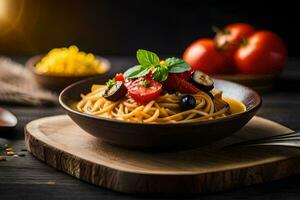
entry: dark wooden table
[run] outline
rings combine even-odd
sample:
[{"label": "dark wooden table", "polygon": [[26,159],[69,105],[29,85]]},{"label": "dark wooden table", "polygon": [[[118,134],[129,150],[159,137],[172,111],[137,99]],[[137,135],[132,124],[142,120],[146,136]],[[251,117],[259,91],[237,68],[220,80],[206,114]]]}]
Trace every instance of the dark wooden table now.
[{"label": "dark wooden table", "polygon": [[[8,161],[0,162],[0,200],[9,199],[134,199],[138,197],[122,194],[88,184],[63,173],[55,170],[36,159],[27,152],[25,157],[21,158],[15,158]],[[281,123],[295,130],[300,130],[300,59],[290,59],[286,69],[282,75],[280,80],[276,83],[273,91],[263,94],[263,105],[258,115]],[[203,194],[191,197],[197,199],[265,199],[300,199],[300,174],[296,174],[288,178],[263,184],[246,187],[214,194]],[[3,107],[13,112],[17,117],[19,121],[18,125],[14,131],[10,132],[0,132],[0,145],[9,144],[17,151],[25,148],[24,141],[23,129],[26,123],[37,118],[59,114],[63,114],[62,110],[59,106],[53,107],[30,107],[14,105],[0,104]],[[121,57],[109,57],[113,65],[113,73],[121,69],[132,65],[136,62],[133,58]],[[16,61],[24,62],[27,58],[15,58]]]}]

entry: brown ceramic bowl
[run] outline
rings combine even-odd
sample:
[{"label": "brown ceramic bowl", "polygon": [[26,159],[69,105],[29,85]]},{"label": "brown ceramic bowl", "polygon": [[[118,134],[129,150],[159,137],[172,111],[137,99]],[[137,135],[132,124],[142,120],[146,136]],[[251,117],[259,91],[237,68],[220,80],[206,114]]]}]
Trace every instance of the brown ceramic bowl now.
[{"label": "brown ceramic bowl", "polygon": [[44,55],[38,55],[33,57],[32,57],[26,62],[26,66],[32,73],[35,79],[39,84],[41,86],[44,88],[48,89],[55,92],[60,92],[66,87],[71,84],[84,79],[92,77],[96,77],[104,81],[108,79],[107,72],[110,70],[111,66],[110,62],[106,59],[102,57],[97,56],[96,59],[100,60],[106,68],[106,72],[104,74],[100,74],[84,76],[62,76],[48,75],[40,73],[36,70],[35,65],[40,61],[43,56]]},{"label": "brown ceramic bowl", "polygon": [[219,79],[222,79],[238,83],[246,86],[256,90],[256,91],[263,92],[271,90],[275,81],[278,79],[279,75],[280,74],[265,74],[261,75],[255,74],[230,74],[226,75],[213,75],[212,77]]},{"label": "brown ceramic bowl", "polygon": [[243,102],[246,106],[246,111],[241,113],[218,119],[193,123],[163,124],[146,124],[130,122],[104,118],[78,112],[71,107],[71,103],[73,103],[80,100],[80,94],[89,92],[92,84],[99,84],[104,83],[97,79],[93,78],[78,82],[69,86],[62,91],[59,97],[59,101],[61,105],[74,122],[78,124],[82,129],[106,142],[125,147],[152,150],[164,148],[199,146],[208,144],[231,135],[245,125],[255,114],[261,105],[262,101],[261,97],[253,90],[244,86],[231,82],[218,79],[214,79],[216,89],[223,90],[224,95]]}]

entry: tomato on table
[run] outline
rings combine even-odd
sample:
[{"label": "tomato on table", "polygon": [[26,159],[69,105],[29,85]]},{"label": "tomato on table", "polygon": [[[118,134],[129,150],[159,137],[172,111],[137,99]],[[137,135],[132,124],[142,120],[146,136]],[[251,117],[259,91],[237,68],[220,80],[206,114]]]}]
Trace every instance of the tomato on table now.
[{"label": "tomato on table", "polygon": [[226,58],[229,65],[233,66],[234,64],[234,54],[243,42],[243,40],[252,35],[255,31],[255,27],[249,24],[245,23],[235,23],[227,26],[222,30],[218,30],[216,31],[217,33],[214,40],[215,40],[217,47],[221,49],[222,53]]},{"label": "tomato on table", "polygon": [[270,31],[257,31],[252,36],[248,37],[246,42],[244,46],[240,47],[237,51],[235,55],[235,63],[239,71],[246,74],[276,74],[280,73],[283,68],[285,62],[287,57],[287,50],[282,40],[274,33]]},{"label": "tomato on table", "polygon": [[144,78],[140,78],[136,80],[135,80],[127,85],[128,93],[129,96],[134,99],[137,103],[142,104],[146,104],[152,100],[153,100],[159,97],[160,94],[162,89],[162,84],[152,79],[145,77]]},{"label": "tomato on table", "polygon": [[199,70],[207,74],[227,74],[232,72],[232,67],[231,67],[226,64],[226,59],[218,49],[215,44],[214,40],[208,38],[204,38],[198,40],[194,42],[184,51],[183,58],[192,68],[194,70]]}]

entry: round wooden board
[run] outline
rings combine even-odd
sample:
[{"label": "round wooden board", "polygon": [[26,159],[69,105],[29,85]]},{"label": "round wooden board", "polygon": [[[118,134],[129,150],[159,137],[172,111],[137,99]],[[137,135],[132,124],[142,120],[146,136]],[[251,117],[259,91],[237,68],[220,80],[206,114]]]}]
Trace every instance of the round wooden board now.
[{"label": "round wooden board", "polygon": [[232,188],[279,179],[300,171],[300,150],[295,148],[277,147],[273,146],[263,147],[251,147],[221,148],[227,145],[245,140],[290,132],[290,129],[271,121],[255,116],[242,130],[230,137],[203,148],[181,150],[165,152],[144,152],[125,149],[103,143],[98,139],[88,134],[82,130],[65,115],[42,118],[31,122],[25,127],[25,140],[28,150],[36,157],[52,167],[65,172],[77,178],[99,186],[126,193],[149,193],[170,195],[220,191]]}]

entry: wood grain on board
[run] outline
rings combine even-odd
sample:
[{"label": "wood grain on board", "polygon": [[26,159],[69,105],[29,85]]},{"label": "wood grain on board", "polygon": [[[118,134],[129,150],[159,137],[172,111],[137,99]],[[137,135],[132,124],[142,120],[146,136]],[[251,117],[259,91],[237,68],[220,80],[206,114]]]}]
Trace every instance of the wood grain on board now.
[{"label": "wood grain on board", "polygon": [[159,152],[144,152],[125,149],[103,143],[98,139],[88,134],[82,130],[65,115],[37,119],[28,124],[25,129],[25,141],[28,149],[34,156],[51,166],[67,173],[77,178],[99,186],[127,193],[144,193],[185,194],[203,192],[221,191],[231,188],[279,179],[300,171],[300,151],[292,148],[274,147],[255,147],[221,148],[222,146],[248,139],[291,132],[291,130],[274,122],[258,117],[253,118],[243,129],[231,137],[204,148]]}]

